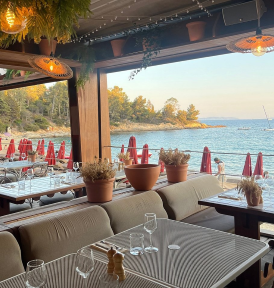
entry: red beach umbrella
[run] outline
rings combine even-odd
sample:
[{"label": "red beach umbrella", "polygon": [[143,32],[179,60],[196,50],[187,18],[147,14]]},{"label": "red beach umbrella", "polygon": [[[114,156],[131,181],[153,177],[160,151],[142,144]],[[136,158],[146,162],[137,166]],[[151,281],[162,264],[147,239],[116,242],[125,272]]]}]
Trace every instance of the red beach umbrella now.
[{"label": "red beach umbrella", "polygon": [[259,152],[258,155],[256,165],[254,170],[253,175],[262,175],[263,177],[263,156],[261,152]]},{"label": "red beach umbrella", "polygon": [[18,148],[19,152],[21,152],[22,147],[23,143],[23,139],[21,139],[19,143]]},{"label": "red beach umbrella", "polygon": [[10,158],[11,154],[15,153],[15,148],[14,139],[11,139],[10,143],[8,147],[6,157],[9,158]]},{"label": "red beach umbrella", "polygon": [[148,164],[149,160],[149,157],[148,144],[145,144],[143,147],[141,162],[141,164]]},{"label": "red beach umbrella", "polygon": [[57,158],[60,159],[65,159],[65,141],[63,141],[60,146],[60,147]]},{"label": "red beach umbrella", "polygon": [[56,163],[54,149],[54,145],[50,140],[49,144],[46,157],[45,161],[47,161],[49,165],[55,165]]},{"label": "red beach umbrella", "polygon": [[68,169],[73,169],[73,162],[72,155],[72,151],[71,149],[69,160],[67,166]]},{"label": "red beach umbrella", "polygon": [[[124,153],[124,144],[122,144],[121,151],[120,153]],[[120,159],[120,161],[123,161],[123,159]]]},{"label": "red beach umbrella", "polygon": [[[159,159],[158,164],[159,165],[161,166],[160,171],[162,174],[164,172],[165,166],[164,162]],[[164,150],[162,147],[161,150]]]},{"label": "red beach umbrella", "polygon": [[27,153],[27,140],[25,139],[23,139],[22,143],[21,152],[20,150],[20,155],[19,159],[20,161],[23,160],[21,156],[23,152],[24,153],[26,154],[26,158],[28,154]]},{"label": "red beach umbrella", "polygon": [[45,152],[44,139],[42,139],[40,148],[39,155],[40,155],[44,156]]},{"label": "red beach umbrella", "polygon": [[244,176],[251,177],[252,175],[252,171],[251,158],[250,153],[247,153],[247,154],[246,158],[245,163],[242,174]]},{"label": "red beach umbrella", "polygon": [[2,149],[2,144],[1,143],[2,139],[0,137],[0,152]]},{"label": "red beach umbrella", "polygon": [[28,140],[27,143],[27,151],[32,151],[33,149],[32,145],[32,141],[30,140]]},{"label": "red beach umbrella", "polygon": [[207,146],[205,146],[203,152],[202,160],[201,165],[200,172],[204,172],[210,174],[212,174],[211,161],[211,153]]},{"label": "red beach umbrella", "polygon": [[38,156],[41,148],[41,141],[39,140],[37,145],[37,149],[36,150],[38,154]]},{"label": "red beach umbrella", "polygon": [[128,152],[130,153],[130,158],[133,159],[132,163],[134,164],[138,164],[138,160],[136,148],[136,138],[133,136],[131,136],[129,140],[129,142],[128,147],[132,147],[130,148],[128,148],[127,151]]}]

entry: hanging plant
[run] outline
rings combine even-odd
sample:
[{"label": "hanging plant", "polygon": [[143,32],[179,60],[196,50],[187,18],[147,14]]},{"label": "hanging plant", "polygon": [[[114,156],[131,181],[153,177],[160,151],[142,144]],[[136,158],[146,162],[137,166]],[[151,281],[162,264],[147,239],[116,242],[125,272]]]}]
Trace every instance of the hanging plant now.
[{"label": "hanging plant", "polygon": [[[2,79],[8,81],[14,78],[15,77],[20,76],[21,74],[21,70],[9,69],[7,69],[5,75],[6,76]],[[26,79],[32,74],[36,72],[31,71],[25,71],[24,80],[28,80]]]},{"label": "hanging plant", "polygon": [[[87,18],[91,13],[89,8],[90,0],[15,0],[11,2],[0,0],[0,44],[2,48],[6,48],[17,41],[21,42],[27,37],[29,40],[34,38],[34,42],[38,44],[42,36],[44,36],[48,39],[54,39],[56,38],[59,43],[65,43],[70,42],[72,36],[76,35],[74,27],[79,27],[78,22],[79,18]],[[8,34],[2,31],[6,31],[5,26],[10,19],[14,19],[22,22],[25,21],[25,28],[17,34]],[[11,12],[12,18],[8,17]]]},{"label": "hanging plant", "polygon": [[151,64],[152,63],[152,59],[156,57],[160,52],[162,35],[162,30],[158,27],[150,29],[151,28],[150,26],[148,30],[144,30],[136,36],[136,46],[138,45],[142,45],[143,47],[143,55],[142,62],[140,67],[131,72],[129,79],[132,80],[134,79],[136,75],[144,69],[148,68]]}]

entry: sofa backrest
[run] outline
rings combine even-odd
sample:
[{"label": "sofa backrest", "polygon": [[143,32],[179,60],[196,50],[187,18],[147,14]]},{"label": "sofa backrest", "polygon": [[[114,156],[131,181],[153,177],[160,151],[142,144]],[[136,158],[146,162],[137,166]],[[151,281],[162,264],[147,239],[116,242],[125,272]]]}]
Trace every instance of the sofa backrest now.
[{"label": "sofa backrest", "polygon": [[107,203],[103,204],[102,206],[106,211],[110,219],[110,223],[113,230],[115,234],[124,231],[140,224],[144,223],[144,217],[145,213],[155,213],[158,218],[167,218],[167,214],[163,207],[163,203],[161,199],[157,193],[153,191],[148,191],[140,194]]},{"label": "sofa backrest", "polygon": [[163,201],[164,207],[167,212],[170,219],[176,220],[180,220],[209,207],[200,205],[199,206],[198,201],[200,200],[222,192],[224,191],[219,184],[217,178],[211,175],[203,175],[203,176],[192,179],[162,188],[157,191],[161,197]]},{"label": "sofa backrest", "polygon": [[21,258],[21,253],[19,245],[17,241],[13,235],[11,233],[7,232],[0,232],[0,281],[2,281],[9,278],[21,273],[25,272]]},{"label": "sofa backrest", "polygon": [[41,259],[47,262],[71,253],[75,253],[79,249],[90,244],[102,239],[112,236],[113,232],[110,226],[110,221],[108,216],[104,209],[98,206],[91,207],[47,219],[24,225],[19,227],[19,232],[21,240],[21,246],[24,264],[33,259]]}]

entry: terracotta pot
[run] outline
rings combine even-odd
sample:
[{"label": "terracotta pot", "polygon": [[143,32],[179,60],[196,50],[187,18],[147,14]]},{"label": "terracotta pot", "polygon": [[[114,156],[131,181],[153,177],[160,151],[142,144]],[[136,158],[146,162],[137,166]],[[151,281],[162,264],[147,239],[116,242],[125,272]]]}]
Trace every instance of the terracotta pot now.
[{"label": "terracotta pot", "polygon": [[135,164],[133,165],[129,165],[124,168],[125,174],[128,180],[133,187],[138,191],[144,191],[151,190],[152,188],[155,184],[159,176],[160,172],[160,165],[154,164]]},{"label": "terracotta pot", "polygon": [[107,202],[112,200],[113,192],[113,183],[115,180],[115,178],[112,178],[108,180],[96,180],[95,182],[89,181],[84,181],[85,183],[88,202],[92,202],[99,203]]},{"label": "terracotta pot", "polygon": [[[249,190],[245,192],[247,203],[250,206],[257,206],[263,202],[262,199],[263,201],[262,197],[258,197],[257,199],[253,193],[251,197]],[[251,199],[252,200],[252,204],[251,201]],[[251,198],[252,196],[252,199]]]},{"label": "terracotta pot", "polygon": [[184,164],[182,165],[165,165],[168,182],[175,183],[179,182],[183,182],[187,180],[187,176],[188,164]]},{"label": "terracotta pot", "polygon": [[40,54],[43,55],[50,56],[51,52],[54,54],[55,54],[56,47],[57,43],[57,41],[53,39],[49,41],[48,39],[41,39],[40,43],[39,44]]},{"label": "terracotta pot", "polygon": [[32,155],[28,155],[29,158],[31,162],[35,162],[36,160],[36,154]]},{"label": "terracotta pot", "polygon": [[128,159],[130,160],[124,160],[125,166],[132,165],[132,159]]},{"label": "terracotta pot", "polygon": [[196,41],[200,40],[204,38],[205,30],[205,28],[206,22],[200,21],[196,21],[194,22],[193,22],[186,24],[186,26],[188,29],[190,41]]},{"label": "terracotta pot", "polygon": [[114,56],[114,57],[118,57],[123,55],[123,49],[125,45],[126,41],[125,39],[115,39],[117,40],[112,40],[111,43],[112,48]]},{"label": "terracotta pot", "polygon": [[25,76],[26,71],[20,70],[20,74],[21,76]]}]

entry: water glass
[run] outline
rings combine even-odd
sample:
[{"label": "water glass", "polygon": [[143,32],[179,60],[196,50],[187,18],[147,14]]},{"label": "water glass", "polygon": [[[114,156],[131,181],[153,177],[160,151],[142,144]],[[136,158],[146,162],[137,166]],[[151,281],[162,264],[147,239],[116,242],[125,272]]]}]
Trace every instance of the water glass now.
[{"label": "water glass", "polygon": [[72,170],[68,169],[66,172],[66,181],[69,182],[71,181],[71,178]]},{"label": "water glass", "polygon": [[75,172],[79,169],[79,162],[73,162],[73,168]]},{"label": "water glass", "polygon": [[45,261],[37,259],[28,262],[25,274],[25,281],[26,287],[35,288],[41,287],[45,284],[46,280],[47,274],[44,262]]},{"label": "water glass", "polygon": [[102,274],[99,278],[100,288],[113,288],[118,287],[119,281],[119,276],[115,274]]},{"label": "water glass", "polygon": [[76,256],[76,261],[75,266],[76,264],[76,270],[79,274],[80,276],[84,278],[85,285],[87,288],[87,278],[94,269],[94,260],[93,253],[92,249],[88,248],[89,247],[85,247],[78,250]]},{"label": "water glass", "polygon": [[24,179],[19,179],[18,182],[18,191],[23,190],[25,190],[25,179],[23,178]]},{"label": "water glass", "polygon": [[131,233],[130,236],[130,253],[133,255],[142,255],[144,252],[144,234],[138,233]]},{"label": "water glass", "polygon": [[12,160],[12,163],[14,158],[14,153],[11,153],[10,155],[10,159]]},{"label": "water glass", "polygon": [[157,228],[157,223],[156,214],[154,213],[147,213],[146,212],[145,217],[144,229],[149,233],[150,237],[150,246],[145,248],[145,251],[149,253],[156,252],[158,251],[158,248],[154,247],[153,248],[152,241],[152,234]]},{"label": "water glass", "polygon": [[25,161],[26,155],[25,153],[21,153],[21,157],[23,161],[24,159]]},{"label": "water glass", "polygon": [[61,183],[61,179],[60,176],[54,176],[53,180],[54,178],[54,187],[60,187]]},{"label": "water glass", "polygon": [[52,179],[54,175],[54,171],[53,167],[48,167],[47,172],[47,173],[50,177],[50,185],[52,185]]}]

